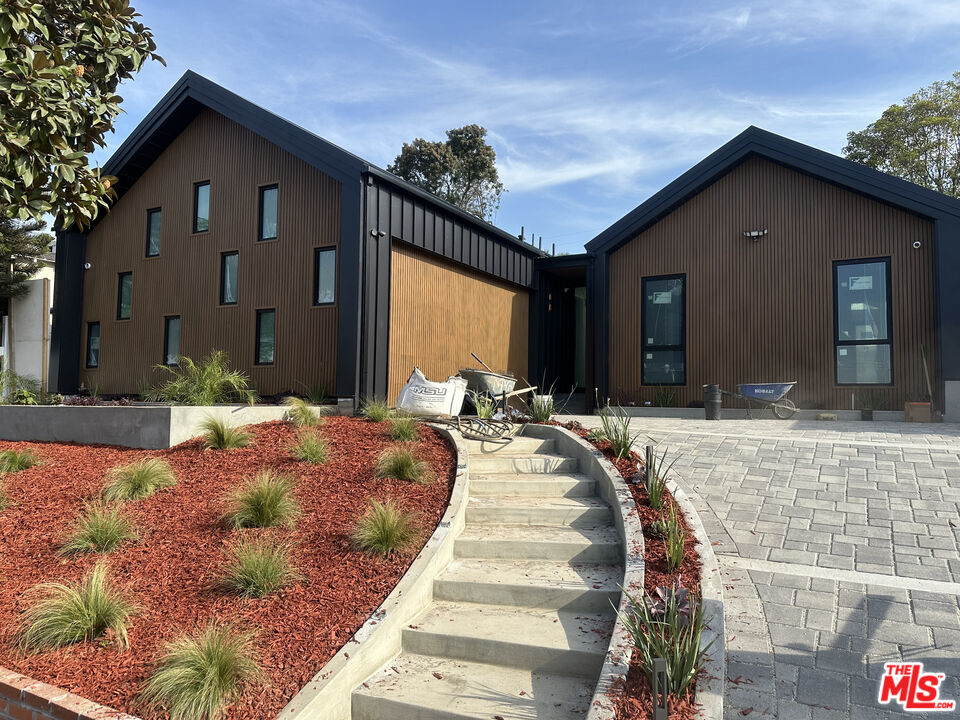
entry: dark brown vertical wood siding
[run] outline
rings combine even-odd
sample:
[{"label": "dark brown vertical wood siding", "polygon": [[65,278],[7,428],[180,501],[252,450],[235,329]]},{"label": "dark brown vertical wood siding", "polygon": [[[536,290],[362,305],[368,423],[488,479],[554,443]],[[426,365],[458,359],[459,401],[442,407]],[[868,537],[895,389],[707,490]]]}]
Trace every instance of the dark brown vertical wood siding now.
[{"label": "dark brown vertical wood siding", "polygon": [[393,247],[391,259],[390,329],[388,401],[393,404],[414,366],[418,366],[431,380],[443,381],[462,367],[479,367],[469,353],[476,352],[492,369],[511,372],[519,378],[527,376],[529,308],[529,292],[494,280],[397,242]]},{"label": "dark brown vertical wood siding", "polygon": [[[98,385],[104,393],[134,393],[142,380],[153,381],[159,376],[153,367],[162,360],[165,315],[181,315],[180,353],[196,359],[217,348],[229,353],[233,367],[247,371],[261,394],[303,389],[301,384],[320,382],[332,392],[336,376],[337,306],[316,307],[312,304],[314,247],[338,245],[340,230],[340,183],[239,125],[205,108],[98,224],[88,239],[82,322],[101,322],[100,367],[94,370],[81,368],[81,382]],[[256,308],[276,308],[276,349],[274,366],[254,366]],[[278,240],[258,242],[258,187],[279,184]],[[238,304],[219,307],[220,253],[239,251]],[[210,231],[192,235],[193,184],[200,181],[210,181]],[[132,319],[116,321],[117,272],[133,272]],[[145,258],[147,209],[162,208],[162,237],[159,257]]]},{"label": "dark brown vertical wood siding", "polygon": [[[903,401],[926,395],[920,345],[926,346],[932,381],[936,384],[932,222],[756,157],[741,165],[614,252],[610,259],[610,396],[623,405],[654,400],[654,388],[641,386],[641,277],[685,273],[687,298],[687,385],[675,389],[679,406],[702,400],[702,384],[718,383],[726,390],[745,382],[799,381],[790,397],[802,408],[850,408],[852,387],[835,385],[834,348],[833,260],[890,257],[893,310],[893,386],[881,389],[888,409],[902,408]],[[745,231],[768,228],[770,233],[755,243],[741,234]]]}]

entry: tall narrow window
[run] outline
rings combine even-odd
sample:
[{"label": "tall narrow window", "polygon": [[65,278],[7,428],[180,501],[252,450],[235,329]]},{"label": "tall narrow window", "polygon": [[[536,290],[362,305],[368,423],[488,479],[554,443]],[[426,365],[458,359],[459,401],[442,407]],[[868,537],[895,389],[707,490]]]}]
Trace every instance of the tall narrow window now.
[{"label": "tall narrow window", "polygon": [[209,230],[210,208],[210,182],[202,182],[194,184],[194,208],[193,233],[205,232]]},{"label": "tall narrow window", "polygon": [[146,257],[154,257],[160,255],[161,229],[161,221],[162,217],[160,208],[147,210],[147,222]]},{"label": "tall narrow window", "polygon": [[274,363],[275,351],[275,329],[276,311],[272,309],[256,310],[256,365],[269,365]]},{"label": "tall narrow window", "polygon": [[336,295],[336,247],[315,248],[314,287],[314,305],[334,304]]},{"label": "tall narrow window", "polygon": [[166,316],[164,328],[164,343],[163,360],[164,364],[169,366],[176,365],[179,361],[180,335],[180,325],[181,321],[180,316]]},{"label": "tall narrow window", "polygon": [[128,320],[131,318],[132,296],[132,282],[133,280],[131,272],[118,273],[117,310],[117,320]]},{"label": "tall narrow window", "polygon": [[892,383],[892,309],[889,278],[890,272],[890,258],[847,261],[834,263],[836,383],[840,385],[883,385]]},{"label": "tall narrow window", "polygon": [[642,278],[643,307],[642,340],[642,383],[646,385],[685,385],[685,275]]},{"label": "tall narrow window", "polygon": [[87,328],[87,335],[85,365],[88,368],[97,368],[99,365],[100,341],[100,322],[89,322]]},{"label": "tall narrow window", "polygon": [[220,305],[233,305],[237,303],[238,261],[239,257],[237,251],[221,253],[220,296]]},{"label": "tall narrow window", "polygon": [[259,240],[277,239],[278,235],[278,185],[260,187],[259,208]]}]

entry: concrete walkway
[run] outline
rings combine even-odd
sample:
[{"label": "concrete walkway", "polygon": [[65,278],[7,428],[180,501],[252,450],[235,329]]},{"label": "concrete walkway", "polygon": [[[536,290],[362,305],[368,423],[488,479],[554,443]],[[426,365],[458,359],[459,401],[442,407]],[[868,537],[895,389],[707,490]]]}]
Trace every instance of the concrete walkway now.
[{"label": "concrete walkway", "polygon": [[[945,673],[940,699],[960,698],[960,426],[759,420],[710,422],[689,420],[636,418],[631,427],[646,432],[678,459],[674,467],[681,484],[693,498],[716,550],[723,574],[728,665],[725,716],[807,720],[904,717],[900,705],[878,705],[877,694],[884,661],[921,661],[927,670]],[[588,427],[599,426],[598,418],[578,417]]]}]

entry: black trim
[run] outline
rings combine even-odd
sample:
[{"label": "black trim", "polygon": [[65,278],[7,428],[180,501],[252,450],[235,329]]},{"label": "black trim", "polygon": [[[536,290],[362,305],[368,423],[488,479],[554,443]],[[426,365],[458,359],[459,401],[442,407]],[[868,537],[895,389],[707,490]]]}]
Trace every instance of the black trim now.
[{"label": "black trim", "polygon": [[[164,323],[163,346],[161,363],[168,366],[175,366],[179,361],[180,352],[179,351],[182,319],[180,315],[168,315],[164,317]],[[170,354],[169,349],[169,343],[170,337],[169,333],[170,325],[170,321],[175,319],[178,321],[177,334],[178,352],[177,354],[178,358],[176,362],[169,362],[168,358]]]},{"label": "black trim", "polygon": [[[277,335],[276,308],[264,308],[256,310],[255,349],[254,350],[254,364],[258,366],[270,366],[275,365],[276,359]],[[273,312],[274,320],[273,357],[272,362],[260,362],[260,351],[261,321],[264,314]]]},{"label": "black trim", "polygon": [[[196,234],[208,232],[210,225],[211,203],[210,180],[205,181],[201,181],[193,183],[193,207],[192,234]],[[208,188],[207,195],[207,227],[203,229],[198,229],[199,191],[203,187]]]},{"label": "black trim", "polygon": [[[102,346],[102,331],[100,321],[91,321],[87,323],[87,330],[84,357],[84,366],[88,369],[95,369],[99,367],[99,359]],[[98,343],[97,350],[97,362],[91,364],[89,361],[91,354],[91,349],[90,345],[91,337],[91,330],[96,326]]]},{"label": "black trim", "polygon": [[[258,191],[258,216],[257,239],[259,241],[276,240],[279,236],[279,183],[274,183],[267,185],[259,186]],[[276,200],[276,231],[274,235],[268,237],[263,235],[263,203],[265,190],[277,189]]]},{"label": "black trim", "polygon": [[85,348],[83,335],[84,329],[82,316],[86,233],[60,230],[56,232],[57,243],[52,321],[48,383],[49,391],[65,394],[77,393],[81,364],[85,362],[82,354]]},{"label": "black trim", "polygon": [[[161,251],[162,229],[162,207],[147,209],[146,241],[145,242],[145,258],[151,258],[160,256]],[[151,244],[152,219],[155,215],[160,217],[160,228],[161,238],[158,238],[157,252],[153,253],[150,252]]]},{"label": "black trim", "polygon": [[[220,253],[220,275],[219,298],[219,305],[228,307],[237,305],[239,294],[239,250],[225,251]],[[234,290],[234,299],[231,303],[224,300],[225,288],[225,274],[226,266],[225,261],[228,256],[237,256],[237,275]]]},{"label": "black trim", "polygon": [[[116,319],[119,321],[126,321],[132,319],[133,273],[130,271],[117,273]],[[129,313],[125,318],[122,314],[122,294],[124,280],[129,278],[130,294],[130,302],[128,310]]]},{"label": "black trim", "polygon": [[[641,356],[641,385],[653,387],[660,386],[686,386],[687,364],[687,335],[687,304],[686,300],[687,290],[686,273],[641,277]],[[669,345],[651,344],[647,342],[649,337],[646,326],[647,318],[647,286],[649,282],[672,280],[682,280],[681,309],[681,325],[680,329],[681,343]],[[667,351],[681,351],[683,355],[683,381],[671,383],[658,382],[654,383],[647,382],[646,377],[645,359],[644,354],[648,351],[652,352]]]},{"label": "black trim", "polygon": [[[338,274],[337,259],[337,247],[333,245],[314,247],[314,275],[312,304],[318,307],[331,306],[336,304],[337,296],[337,278]],[[319,268],[321,255],[333,252],[334,262],[334,277],[333,300],[329,302],[318,302],[320,288],[319,285]]]},{"label": "black trim", "polygon": [[[891,257],[882,257],[860,258],[833,261],[832,265],[833,301],[833,348],[834,384],[839,387],[891,387],[895,385],[894,351],[893,344],[893,315]],[[887,337],[883,339],[847,340],[840,340],[839,313],[839,294],[838,269],[843,266],[870,263],[882,263],[885,267],[886,303],[886,323]],[[840,383],[839,378],[839,373],[837,349],[841,347],[861,346],[863,345],[885,345],[889,346],[890,368],[890,381],[885,383]]]}]

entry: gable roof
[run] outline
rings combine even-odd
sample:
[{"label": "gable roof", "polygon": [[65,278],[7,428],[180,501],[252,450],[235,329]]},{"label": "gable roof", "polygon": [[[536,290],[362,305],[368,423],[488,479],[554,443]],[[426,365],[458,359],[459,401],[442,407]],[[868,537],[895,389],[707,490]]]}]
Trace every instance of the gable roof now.
[{"label": "gable roof", "polygon": [[816,178],[931,219],[947,216],[960,217],[960,200],[942,194],[868,167],[756,127],[752,125],[602,232],[585,245],[589,253],[610,252],[631,239],[752,156],[759,156]]}]

